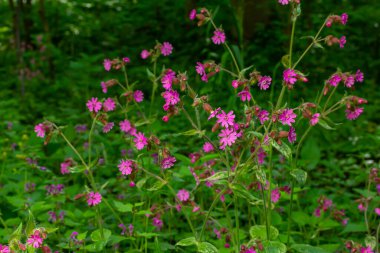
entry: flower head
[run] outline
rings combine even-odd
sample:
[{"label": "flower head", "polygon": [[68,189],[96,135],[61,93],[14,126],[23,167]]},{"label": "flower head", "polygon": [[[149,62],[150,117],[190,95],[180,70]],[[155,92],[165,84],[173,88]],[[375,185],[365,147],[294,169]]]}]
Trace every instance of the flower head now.
[{"label": "flower head", "polygon": [[112,66],[112,61],[108,59],[104,59],[103,64],[104,68],[106,71],[110,71],[110,70]]},{"label": "flower head", "polygon": [[360,107],[356,107],[358,108],[350,108],[345,111],[346,113],[346,118],[349,120],[354,120],[356,119],[363,113],[364,109]]},{"label": "flower head", "polygon": [[318,123],[320,115],[319,113],[314,113],[316,114],[313,114],[311,119],[310,120],[310,125],[314,126],[315,125]]},{"label": "flower head", "polygon": [[210,152],[214,151],[214,147],[213,146],[210,142],[205,142],[207,143],[204,143],[203,147],[203,151],[206,153],[210,153]]},{"label": "flower head", "polygon": [[250,101],[251,99],[251,95],[248,88],[245,88],[245,89],[238,93],[238,97],[240,97],[241,101]]},{"label": "flower head", "polygon": [[102,91],[103,93],[107,93],[108,89],[106,88],[108,88],[106,82],[103,82],[102,80],[101,85]]},{"label": "flower head", "polygon": [[105,125],[104,125],[103,129],[103,133],[107,133],[114,127],[114,123],[113,122],[109,122]]},{"label": "flower head", "polygon": [[8,246],[4,245],[1,245],[0,243],[0,253],[10,253],[10,250]]},{"label": "flower head", "polygon": [[189,200],[190,194],[187,190],[183,189],[182,189],[178,191],[177,196],[177,197],[180,201],[185,202],[188,200]]},{"label": "flower head", "polygon": [[138,103],[142,102],[144,98],[144,95],[142,91],[140,90],[136,90],[135,92],[134,90],[133,96],[134,100]]},{"label": "flower head", "polygon": [[338,74],[333,74],[327,81],[327,83],[334,87],[335,87],[339,84],[342,79],[340,75]]},{"label": "flower head", "polygon": [[220,107],[216,109],[212,111],[211,110],[210,116],[208,118],[209,121],[210,119],[216,117],[221,109]]},{"label": "flower head", "polygon": [[234,144],[237,138],[237,133],[232,129],[222,129],[220,135],[219,133],[220,141],[220,149],[225,149],[226,146],[232,146],[232,144]]},{"label": "flower head", "polygon": [[363,72],[360,71],[360,69],[358,69],[355,75],[355,79],[356,81],[361,83],[362,82],[364,81],[364,76]]},{"label": "flower head", "polygon": [[143,49],[140,55],[142,59],[146,59],[150,56],[150,52],[149,51],[144,49],[144,51]]},{"label": "flower head", "polygon": [[279,201],[281,194],[278,188],[277,188],[273,190],[272,189],[271,196],[271,200],[273,203],[277,203]]},{"label": "flower head", "polygon": [[143,133],[140,132],[135,135],[135,139],[134,140],[136,148],[139,150],[143,149],[147,144],[148,144],[147,139]]},{"label": "flower head", "polygon": [[278,2],[282,5],[288,5],[289,4],[289,0],[278,0]]},{"label": "flower head", "polygon": [[38,124],[34,127],[34,130],[37,135],[37,137],[44,138],[46,133],[46,128],[44,124],[42,123]]},{"label": "flower head", "polygon": [[30,235],[27,241],[28,246],[29,245],[32,245],[33,248],[39,248],[41,247],[43,242],[43,238],[41,238],[40,233],[40,231],[39,230],[35,230],[33,234]]},{"label": "flower head", "polygon": [[101,110],[102,106],[102,103],[98,101],[98,98],[93,97],[92,99],[88,100],[87,104],[86,104],[88,108],[88,109],[90,112],[94,112],[96,113]]},{"label": "flower head", "polygon": [[257,115],[258,118],[261,124],[264,124],[265,121],[269,120],[269,112],[265,110],[260,110]]},{"label": "flower head", "polygon": [[286,84],[291,85],[293,85],[297,80],[297,76],[296,72],[292,69],[286,69],[283,73],[283,78]]},{"label": "flower head", "polygon": [[189,18],[190,20],[194,20],[196,17],[197,12],[196,9],[192,9],[189,14]]},{"label": "flower head", "polygon": [[235,116],[233,112],[234,111],[230,111],[227,115],[222,109],[221,113],[216,116],[218,120],[217,119],[217,123],[220,123],[222,126],[223,127],[227,128],[229,126],[233,126],[234,124],[234,120]]},{"label": "flower head", "polygon": [[119,124],[121,131],[126,132],[124,133],[129,133],[132,127],[130,121],[126,120],[122,121]]},{"label": "flower head", "polygon": [[258,84],[259,88],[262,90],[266,90],[270,87],[272,79],[271,77],[267,76],[263,76],[259,79]]},{"label": "flower head", "polygon": [[170,105],[176,105],[179,101],[180,103],[179,93],[177,91],[173,90],[169,90],[162,93],[162,95],[165,100],[165,104]]},{"label": "flower head", "polygon": [[288,134],[288,140],[290,143],[294,143],[296,140],[297,134],[296,136],[295,128],[291,127],[290,128]]},{"label": "flower head", "polygon": [[107,98],[103,103],[103,109],[105,112],[112,111],[114,110],[116,106],[115,101],[111,98]]},{"label": "flower head", "polygon": [[160,219],[156,217],[154,217],[152,222],[153,226],[155,226],[158,230],[162,229],[163,225],[163,221]]},{"label": "flower head", "polygon": [[101,204],[102,197],[100,193],[98,192],[91,192],[87,194],[87,202],[89,206],[95,206],[99,204],[100,202]]},{"label": "flower head", "polygon": [[344,81],[344,85],[348,88],[350,88],[354,85],[355,81],[355,76],[353,75],[348,75]]},{"label": "flower head", "polygon": [[347,13],[343,13],[341,16],[341,22],[343,25],[347,25],[346,24],[348,20],[348,14]]},{"label": "flower head", "polygon": [[218,45],[221,44],[225,43],[226,37],[224,31],[220,29],[216,29],[214,32],[214,34],[212,38],[211,38],[214,44]]},{"label": "flower head", "polygon": [[168,56],[172,53],[173,47],[169,42],[163,42],[163,43],[160,49],[162,54],[162,55],[167,56]]},{"label": "flower head", "polygon": [[288,125],[290,126],[295,122],[295,118],[298,116],[293,112],[293,109],[284,109],[281,114],[280,114],[278,118],[280,122],[284,125]]},{"label": "flower head", "polygon": [[339,40],[339,42],[340,48],[344,48],[344,47],[346,43],[346,36],[342,36]]},{"label": "flower head", "polygon": [[201,62],[197,62],[196,65],[196,67],[195,68],[197,73],[201,76],[206,75],[205,68],[203,64]]},{"label": "flower head", "polygon": [[131,174],[133,170],[134,162],[131,160],[121,160],[118,166],[119,170],[122,174],[123,175],[129,175]]},{"label": "flower head", "polygon": [[176,158],[172,156],[169,156],[167,157],[163,159],[162,158],[161,164],[161,168],[163,169],[167,169],[173,167],[175,162],[176,162]]}]

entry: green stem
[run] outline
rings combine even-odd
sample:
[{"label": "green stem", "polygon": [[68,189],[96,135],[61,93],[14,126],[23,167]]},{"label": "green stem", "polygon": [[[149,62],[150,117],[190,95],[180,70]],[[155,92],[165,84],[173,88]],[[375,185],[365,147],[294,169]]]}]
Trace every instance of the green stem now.
[{"label": "green stem", "polygon": [[264,217],[266,225],[266,233],[268,240],[270,237],[270,229],[268,225],[270,224],[268,224],[267,211],[267,207],[266,200],[264,192],[264,186],[265,185],[261,184],[261,190],[263,202],[264,210]]},{"label": "green stem", "polygon": [[312,126],[309,126],[301,138],[297,146],[296,150],[295,163],[297,163],[299,154],[299,150],[301,146],[301,145],[309,132],[311,130]]},{"label": "green stem", "polygon": [[[97,115],[96,115],[93,120],[89,134],[88,149],[89,154],[88,155],[88,166],[90,166],[91,162],[91,158],[92,152],[91,152],[92,136],[93,132],[97,117]],[[89,170],[91,169],[90,167]]]},{"label": "green stem", "polygon": [[102,241],[103,239],[104,241],[104,233],[101,219],[100,208],[98,205],[96,208],[97,219],[100,231]]},{"label": "green stem", "polygon": [[292,179],[291,184],[291,192],[289,208],[288,213],[288,221],[287,238],[287,244],[289,247],[290,237],[291,220],[292,210],[293,201],[294,189],[294,179]]},{"label": "green stem", "polygon": [[234,209],[235,215],[236,229],[235,234],[236,232],[236,252],[239,253],[240,251],[240,244],[239,227],[239,220],[238,205],[238,201],[236,197],[236,195],[234,195]]},{"label": "green stem", "polygon": [[333,90],[330,94],[324,106],[323,111],[324,113],[326,109],[326,108],[328,105],[328,104],[330,101],[333,95],[337,89],[338,85],[336,86],[335,86]]},{"label": "green stem", "polygon": [[237,61],[232,51],[228,45],[228,44],[226,41],[224,44],[227,49],[228,50],[230,54],[232,59],[233,59],[233,61],[238,73],[240,73],[240,69],[238,65]]}]

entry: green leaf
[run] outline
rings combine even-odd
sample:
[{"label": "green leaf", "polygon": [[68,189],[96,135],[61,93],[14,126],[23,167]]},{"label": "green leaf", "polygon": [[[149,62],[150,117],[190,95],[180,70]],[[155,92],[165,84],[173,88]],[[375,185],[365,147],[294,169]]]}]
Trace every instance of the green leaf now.
[{"label": "green leaf", "polygon": [[292,151],[290,147],[283,142],[280,146],[276,141],[275,141],[271,139],[271,143],[273,147],[277,150],[289,160],[293,159],[292,158]]},{"label": "green leaf", "polygon": [[290,68],[290,62],[289,57],[290,59],[289,55],[284,55],[281,60],[282,65],[286,68]]},{"label": "green leaf", "polygon": [[202,181],[216,181],[224,179],[227,179],[228,177],[228,172],[226,171],[218,171],[220,172],[216,172],[213,176],[212,174],[210,177],[203,179],[199,180]]},{"label": "green leaf", "polygon": [[324,249],[317,247],[305,244],[295,244],[291,246],[291,248],[300,253],[328,253]]},{"label": "green leaf", "polygon": [[367,235],[365,239],[365,244],[366,246],[372,248],[370,249],[374,249],[376,246],[376,237],[369,235]]},{"label": "green leaf", "polygon": [[136,183],[136,187],[139,189],[141,189],[145,184],[148,178],[144,177],[146,178],[143,178]]},{"label": "green leaf", "polygon": [[255,205],[260,203],[263,201],[253,196],[246,188],[239,184],[232,184],[230,187],[234,194],[238,195],[237,196],[246,200],[250,203]]},{"label": "green leaf", "polygon": [[87,233],[89,231],[86,231],[86,232],[78,234],[77,238],[78,240],[82,240],[86,239]]},{"label": "green leaf", "polygon": [[303,170],[299,169],[294,169],[290,171],[290,174],[301,186],[304,185],[307,179],[307,172]]},{"label": "green leaf", "polygon": [[9,244],[12,249],[14,249],[18,248],[18,242],[20,241],[22,234],[22,229],[23,225],[21,222],[20,224],[16,230],[12,233],[9,240]]},{"label": "green leaf", "polygon": [[70,167],[69,170],[72,174],[73,173],[81,173],[87,169],[84,165],[76,165],[78,166]]},{"label": "green leaf", "polygon": [[146,237],[147,239],[157,236],[159,236],[159,234],[155,233],[147,233],[143,232],[145,233],[138,233],[138,236],[142,237]]},{"label": "green leaf", "polygon": [[156,181],[151,188],[148,189],[148,191],[156,191],[160,189],[165,185],[167,184],[166,180],[165,182],[161,181]]},{"label": "green leaf", "polygon": [[256,169],[258,170],[255,170],[256,178],[261,182],[259,183],[266,184],[266,174],[264,170],[260,168]]},{"label": "green leaf", "polygon": [[111,232],[110,230],[106,229],[103,228],[103,234],[104,238],[102,238],[101,228],[94,231],[91,233],[91,237],[92,241],[97,242],[101,241],[103,242],[107,242],[112,233]]},{"label": "green leaf", "polygon": [[186,238],[179,241],[176,245],[177,246],[181,246],[185,247],[193,245],[196,245],[197,243],[196,239],[194,238],[196,237],[188,237],[190,238]]},{"label": "green leaf", "polygon": [[359,232],[363,232],[367,231],[367,229],[365,225],[366,224],[360,223],[353,223],[349,222],[346,226],[345,228],[342,232],[342,233]]},{"label": "green leaf", "polygon": [[328,130],[335,130],[335,128],[331,127],[325,120],[321,119],[319,119],[318,124],[322,127]]},{"label": "green leaf", "polygon": [[[250,234],[252,239],[267,240],[268,240],[267,235],[266,226],[264,225],[255,225],[257,226],[252,226],[249,231]],[[279,234],[279,232],[276,227],[271,226],[270,228],[269,235],[269,240],[273,240],[277,238]]]},{"label": "green leaf", "polygon": [[49,227],[45,227],[45,229],[48,234],[53,233],[59,229],[57,228]]},{"label": "green leaf", "polygon": [[205,253],[217,253],[219,252],[217,248],[213,245],[210,243],[206,242],[202,242],[198,244],[198,252]]},{"label": "green leaf", "polygon": [[132,212],[133,209],[133,205],[129,203],[123,204],[123,203],[118,201],[114,201],[115,208],[120,212],[124,213],[127,212]]},{"label": "green leaf", "polygon": [[35,229],[36,226],[34,217],[31,211],[29,209],[29,214],[27,223],[25,229],[25,231],[28,238],[31,234],[32,234],[34,229]]},{"label": "green leaf", "polygon": [[267,253],[286,253],[287,251],[286,245],[280,242],[276,241],[264,241],[262,244],[264,248],[264,252]]}]

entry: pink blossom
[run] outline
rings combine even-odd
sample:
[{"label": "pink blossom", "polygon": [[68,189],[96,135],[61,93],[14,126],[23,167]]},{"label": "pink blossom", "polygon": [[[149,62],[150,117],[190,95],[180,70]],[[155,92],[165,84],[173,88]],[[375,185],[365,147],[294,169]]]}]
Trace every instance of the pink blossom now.
[{"label": "pink blossom", "polygon": [[218,240],[219,239],[221,238],[221,232],[215,228],[214,227],[213,231],[215,234]]},{"label": "pink blossom", "polygon": [[129,57],[125,57],[121,59],[124,61],[122,62],[126,63],[130,63],[130,58]]},{"label": "pink blossom", "polygon": [[195,68],[197,73],[201,76],[206,75],[205,68],[203,64],[201,62],[197,62],[196,65],[196,67]]},{"label": "pink blossom", "polygon": [[187,190],[183,189],[182,189],[178,191],[177,196],[177,197],[180,201],[185,202],[188,200],[189,200],[190,194]]},{"label": "pink blossom", "polygon": [[358,69],[355,75],[355,79],[356,81],[361,83],[362,82],[364,81],[364,74],[359,70],[361,69]]},{"label": "pink blossom", "polygon": [[264,160],[267,155],[263,149],[264,148],[259,148],[257,155],[257,160],[259,164],[263,164],[264,162]]},{"label": "pink blossom", "polygon": [[364,211],[367,209],[365,205],[362,203],[361,202],[358,206],[358,209],[363,212]]},{"label": "pink blossom", "polygon": [[251,99],[251,95],[248,88],[245,88],[245,89],[238,93],[238,97],[240,97],[241,101],[250,101]]},{"label": "pink blossom", "polygon": [[295,121],[295,119],[297,116],[293,111],[293,109],[284,109],[282,113],[280,114],[278,118],[279,120],[283,125],[287,125],[291,126]]},{"label": "pink blossom", "polygon": [[165,90],[170,90],[172,89],[172,85],[173,81],[175,78],[176,74],[173,70],[169,69],[167,69],[164,76],[161,78],[161,82]]},{"label": "pink blossom", "polygon": [[224,43],[225,43],[226,36],[225,35],[224,31],[220,29],[216,29],[214,32],[214,34],[212,38],[211,38],[214,44],[218,45]]},{"label": "pink blossom", "polygon": [[288,5],[289,4],[289,0],[278,0],[279,3],[283,5]]},{"label": "pink blossom", "polygon": [[297,135],[296,134],[295,129],[292,127],[290,127],[288,134],[288,140],[290,143],[294,143],[296,140]]},{"label": "pink blossom", "polygon": [[339,40],[339,42],[340,48],[344,48],[344,47],[346,43],[346,36],[342,36]]},{"label": "pink blossom", "polygon": [[344,85],[348,88],[350,88],[354,85],[355,81],[355,76],[353,75],[348,75],[346,78],[345,82],[344,80]]},{"label": "pink blossom", "polygon": [[164,91],[162,95],[165,100],[165,103],[168,105],[175,105],[179,102],[180,102],[179,94],[178,92],[174,90],[169,90],[171,91]]},{"label": "pink blossom", "polygon": [[162,54],[162,55],[167,56],[168,56],[172,53],[173,47],[169,42],[163,42],[163,43],[160,49]]},{"label": "pink blossom", "polygon": [[314,126],[315,125],[318,123],[320,115],[319,113],[314,113],[316,114],[313,114],[311,119],[310,121],[310,125]]},{"label": "pink blossom", "polygon": [[281,194],[278,188],[277,188],[273,190],[272,189],[271,196],[271,200],[273,203],[277,203],[279,201]]},{"label": "pink blossom", "polygon": [[266,90],[270,87],[272,79],[271,77],[267,76],[263,76],[259,79],[258,84],[259,88],[262,90]]},{"label": "pink blossom", "polygon": [[159,230],[161,230],[163,226],[163,221],[160,219],[156,217],[154,217],[152,222],[153,226],[154,226]]},{"label": "pink blossom", "polygon": [[237,89],[239,85],[239,81],[237,80],[233,80],[232,83],[232,87],[236,89],[236,87]]},{"label": "pink blossom", "polygon": [[327,83],[334,87],[335,87],[339,84],[342,79],[340,75],[338,74],[333,74],[327,81]]},{"label": "pink blossom", "polygon": [[0,253],[10,253],[10,250],[8,246],[4,245],[1,245],[0,243]]},{"label": "pink blossom", "polygon": [[123,120],[125,121],[121,121],[119,124],[122,131],[126,133],[130,132],[130,131],[132,127],[131,128],[131,123],[127,120]]},{"label": "pink blossom", "polygon": [[189,14],[189,18],[190,20],[194,20],[196,17],[197,12],[196,9],[192,9]]},{"label": "pink blossom", "polygon": [[71,160],[68,160],[60,164],[60,168],[61,174],[69,174],[70,172],[68,168],[71,166]]},{"label": "pink blossom", "polygon": [[374,252],[371,248],[371,246],[367,246],[369,247],[363,247],[360,249],[360,253],[374,253]]},{"label": "pink blossom", "polygon": [[146,59],[150,56],[150,52],[149,51],[144,49],[144,51],[143,49],[140,55],[142,59]]},{"label": "pink blossom", "polygon": [[208,120],[211,120],[209,119],[216,117],[214,116],[218,116],[217,115],[221,109],[220,107],[216,109],[212,111],[211,110],[210,117],[209,115]]},{"label": "pink blossom", "polygon": [[142,102],[144,98],[144,95],[142,91],[140,90],[136,90],[135,92],[134,90],[133,96],[134,100],[138,103]]},{"label": "pink blossom", "polygon": [[260,110],[257,115],[258,118],[261,124],[264,124],[265,121],[269,120],[269,112],[265,110]]},{"label": "pink blossom", "polygon": [[363,113],[364,109],[365,108],[360,108],[359,107],[352,109],[348,109],[344,112],[346,112],[346,118],[349,120],[354,120],[356,119]]},{"label": "pink blossom", "polygon": [[29,236],[28,241],[27,239],[27,244],[33,246],[33,248],[39,248],[41,247],[43,242],[43,238],[40,237],[40,232],[39,230],[35,230],[33,234]]},{"label": "pink blossom", "polygon": [[235,115],[234,115],[233,111],[230,111],[227,115],[222,109],[221,113],[216,116],[218,120],[217,119],[217,123],[220,123],[222,127],[228,128],[226,127],[230,126],[233,126],[234,122]]},{"label": "pink blossom", "polygon": [[101,204],[102,197],[100,193],[98,192],[89,192],[87,195],[87,202],[89,206],[95,206],[99,204],[100,202]]},{"label": "pink blossom", "polygon": [[194,206],[192,210],[193,213],[199,211],[200,209],[200,207],[198,206]]},{"label": "pink blossom", "polygon": [[346,24],[348,20],[348,14],[347,13],[343,13],[341,16],[341,22],[343,25],[347,25]]},{"label": "pink blossom", "polygon": [[44,138],[46,133],[46,129],[44,124],[42,123],[38,124],[34,127],[35,134],[36,132],[37,136],[37,137]]},{"label": "pink blossom", "polygon": [[103,133],[107,133],[114,127],[114,123],[112,122],[108,122],[103,128]]},{"label": "pink blossom", "polygon": [[380,216],[380,208],[375,208],[375,210],[374,210],[377,215]]},{"label": "pink blossom", "polygon": [[108,88],[105,82],[102,81],[101,84],[102,91],[103,93],[107,93],[107,88]]},{"label": "pink blossom", "polygon": [[288,84],[293,85],[297,80],[297,76],[296,72],[292,69],[286,69],[283,73],[283,78],[286,84]]},{"label": "pink blossom", "polygon": [[163,159],[162,158],[161,164],[161,168],[163,169],[167,169],[173,167],[175,162],[176,162],[176,158],[172,156],[169,156],[167,157]]},{"label": "pink blossom", "polygon": [[225,149],[226,146],[232,146],[232,144],[234,144],[237,138],[237,133],[232,129],[222,129],[220,134],[218,135],[220,138],[220,149]]},{"label": "pink blossom", "polygon": [[108,59],[104,59],[103,64],[104,68],[106,71],[110,71],[110,70],[112,66],[112,61]]},{"label": "pink blossom", "polygon": [[321,213],[321,211],[318,207],[314,212],[314,216],[319,217],[320,217]]},{"label": "pink blossom", "polygon": [[114,110],[116,106],[115,102],[112,98],[108,98],[104,101],[103,105],[103,109],[105,112],[112,111]]},{"label": "pink blossom", "polygon": [[214,151],[214,147],[213,146],[210,142],[206,142],[203,146],[203,150],[205,153],[209,153],[213,151]]},{"label": "pink blossom", "polygon": [[118,166],[119,170],[122,174],[123,175],[129,175],[131,174],[133,170],[134,162],[131,160],[123,160],[125,159],[121,160]]},{"label": "pink blossom", "polygon": [[92,99],[88,100],[87,104],[86,104],[88,108],[88,109],[90,112],[94,112],[96,113],[101,110],[102,106],[102,103],[98,101],[98,98],[93,97]]},{"label": "pink blossom", "polygon": [[135,139],[134,140],[136,148],[139,150],[143,149],[146,145],[148,145],[147,139],[143,133],[140,132],[135,135]]}]

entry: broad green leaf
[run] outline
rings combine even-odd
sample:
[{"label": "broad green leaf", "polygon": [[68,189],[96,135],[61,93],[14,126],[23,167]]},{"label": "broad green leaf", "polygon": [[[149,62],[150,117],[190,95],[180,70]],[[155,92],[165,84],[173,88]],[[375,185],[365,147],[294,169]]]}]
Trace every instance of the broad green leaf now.
[{"label": "broad green leaf", "polygon": [[198,244],[198,252],[205,253],[217,253],[219,252],[217,248],[213,245],[210,243],[206,242],[202,242]]},{"label": "broad green leaf", "polygon": [[159,234],[155,233],[147,233],[143,232],[145,233],[138,233],[138,236],[143,237],[145,237],[149,239],[150,238],[157,236],[159,236]]},{"label": "broad green leaf", "polygon": [[35,229],[36,226],[34,217],[31,211],[29,209],[29,214],[27,223],[25,229],[25,231],[28,238],[31,234],[32,234],[34,229]]},{"label": "broad green leaf", "polygon": [[365,239],[365,244],[367,247],[371,247],[371,249],[374,249],[376,246],[376,237],[368,235],[367,235]]},{"label": "broad green leaf", "polygon": [[227,179],[228,177],[228,172],[226,171],[218,171],[220,172],[216,172],[213,176],[212,174],[210,177],[203,179],[199,180],[202,181],[216,181],[224,179]]},{"label": "broad green leaf", "polygon": [[72,174],[73,173],[81,173],[87,169],[84,165],[76,165],[78,166],[70,167],[69,170]]},{"label": "broad green leaf", "polygon": [[267,253],[286,253],[287,251],[286,245],[280,242],[276,241],[264,241],[262,244],[264,248],[264,252]]},{"label": "broad green leaf", "polygon": [[280,146],[276,141],[272,140],[271,139],[271,143],[273,147],[277,150],[289,160],[293,159],[292,158],[292,151],[290,147],[283,142]]},{"label": "broad green leaf", "polygon": [[300,253],[328,253],[324,249],[317,247],[305,244],[295,244],[291,246],[291,248]]},{"label": "broad green leaf", "polygon": [[331,127],[325,120],[321,119],[319,119],[318,124],[322,127],[328,130],[335,130],[335,128]]},{"label": "broad green leaf", "polygon": [[100,241],[105,242],[107,242],[112,233],[111,232],[110,230],[106,229],[103,228],[103,239],[102,236],[101,229],[98,229],[94,231],[91,233],[91,237],[92,241],[96,242]]},{"label": "broad green leaf", "polygon": [[89,231],[86,231],[86,232],[78,234],[77,238],[78,240],[82,240],[86,239],[87,233]]},{"label": "broad green leaf", "polygon": [[348,223],[345,228],[342,232],[342,233],[359,232],[363,232],[367,231],[367,229],[364,223]]},{"label": "broad green leaf", "polygon": [[141,189],[145,184],[148,179],[149,178],[144,177],[146,178],[143,178],[136,183],[136,187],[139,189]]},{"label": "broad green leaf", "polygon": [[53,233],[59,229],[57,228],[49,227],[45,227],[45,229],[48,234]]},{"label": "broad green leaf", "polygon": [[186,238],[179,241],[176,245],[177,246],[181,246],[185,247],[193,245],[196,245],[197,243],[196,239],[194,238],[196,237],[188,237],[190,238]]},{"label": "broad green leaf", "polygon": [[104,241],[98,241],[92,244],[87,245],[85,248],[87,250],[91,252],[99,252],[103,250],[105,246],[106,242]]},{"label": "broad green leaf", "polygon": [[235,194],[239,197],[244,199],[248,201],[249,203],[254,204],[254,205],[262,202],[263,201],[253,196],[246,188],[239,184],[232,184],[230,187],[234,194]]},{"label": "broad green leaf", "polygon": [[160,181],[156,181],[152,186],[152,187],[147,190],[150,191],[156,191],[160,189],[165,185],[166,185],[167,182]]},{"label": "broad green leaf", "polygon": [[[252,226],[249,231],[252,239],[267,240],[268,240],[267,235],[266,225],[257,225],[256,226]],[[274,240],[278,237],[279,233],[279,232],[276,227],[271,226],[270,228],[269,235],[269,240]]]},{"label": "broad green leaf", "polygon": [[299,169],[294,169],[290,171],[290,174],[301,186],[304,185],[307,179],[307,172],[303,170]]},{"label": "broad green leaf", "polygon": [[133,208],[133,205],[129,203],[125,204],[122,204],[124,203],[118,201],[114,201],[115,208],[120,212],[124,213],[127,212],[132,212]]},{"label": "broad green leaf", "polygon": [[260,168],[259,168],[255,170],[256,178],[261,182],[259,183],[265,184],[266,182],[266,174],[264,170]]}]

